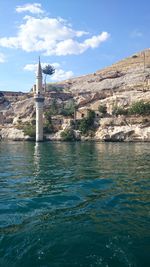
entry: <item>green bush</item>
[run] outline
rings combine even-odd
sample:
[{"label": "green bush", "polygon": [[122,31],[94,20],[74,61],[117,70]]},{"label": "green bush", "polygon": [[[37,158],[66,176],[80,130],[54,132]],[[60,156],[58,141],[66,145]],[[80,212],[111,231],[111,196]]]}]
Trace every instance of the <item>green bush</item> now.
[{"label": "green bush", "polygon": [[93,126],[95,117],[95,111],[91,110],[88,110],[87,119],[89,126]]},{"label": "green bush", "polygon": [[140,115],[150,115],[150,102],[145,102],[142,100],[139,101],[132,104],[132,105],[129,109],[129,114],[132,115],[134,114],[137,115],[135,114]]},{"label": "green bush", "polygon": [[112,114],[117,116],[118,115],[129,115],[127,114],[132,115],[150,115],[150,102],[145,102],[142,100],[139,101],[134,103],[133,103],[129,109],[123,109],[125,108],[115,106],[113,109],[113,113]]},{"label": "green bush", "polygon": [[[36,125],[31,123],[26,123],[26,124],[22,126],[22,128],[24,132],[24,134],[29,136],[33,138],[35,138],[36,134]],[[54,131],[54,129],[51,121],[46,120],[46,121],[43,126],[43,131],[45,134],[48,133],[53,133]]]},{"label": "green bush", "polygon": [[100,113],[105,114],[107,113],[107,107],[103,105],[99,105],[98,110]]},{"label": "green bush", "polygon": [[89,125],[87,119],[88,118],[84,118],[80,121],[79,121],[78,125],[78,129],[82,132],[80,133],[86,134],[87,133],[89,129]]},{"label": "green bush", "polygon": [[47,110],[44,114],[45,119],[48,121],[50,120],[51,122],[51,110]]},{"label": "green bush", "polygon": [[24,134],[29,136],[35,138],[36,134],[36,126],[29,123],[28,123],[24,125],[23,128]]},{"label": "green bush", "polygon": [[45,134],[49,133],[49,134],[54,132],[54,128],[52,124],[51,122],[51,124],[48,122],[44,123],[44,125],[43,130]]},{"label": "green bush", "polygon": [[128,113],[128,109],[123,109],[125,108],[115,106],[113,109],[113,110],[112,114],[117,116],[120,115],[127,115]]},{"label": "green bush", "polygon": [[71,100],[67,102],[62,109],[60,113],[61,115],[66,116],[73,116],[74,114],[75,108],[75,104],[73,100]]},{"label": "green bush", "polygon": [[45,133],[53,133],[54,131],[54,129],[51,118],[51,113],[52,112],[49,111],[45,112],[44,116],[45,114],[44,132]]},{"label": "green bush", "polygon": [[31,122],[31,125],[36,125],[36,118],[33,118]]},{"label": "green bush", "polygon": [[73,130],[69,129],[67,129],[61,132],[61,137],[63,141],[74,141],[75,139],[74,133]]},{"label": "green bush", "polygon": [[95,112],[91,110],[89,110],[86,118],[84,118],[80,121],[78,123],[78,128],[81,132],[83,134],[88,134],[89,129],[91,131],[93,131],[94,123],[95,116]]},{"label": "green bush", "polygon": [[48,118],[52,115],[56,115],[60,112],[58,112],[58,107],[56,99],[54,99],[56,98],[52,99],[52,101],[50,105],[49,109],[47,109],[47,111],[45,113],[45,117]]},{"label": "green bush", "polygon": [[64,88],[60,86],[56,86],[51,84],[47,84],[46,87],[47,91],[51,91],[62,92]]}]

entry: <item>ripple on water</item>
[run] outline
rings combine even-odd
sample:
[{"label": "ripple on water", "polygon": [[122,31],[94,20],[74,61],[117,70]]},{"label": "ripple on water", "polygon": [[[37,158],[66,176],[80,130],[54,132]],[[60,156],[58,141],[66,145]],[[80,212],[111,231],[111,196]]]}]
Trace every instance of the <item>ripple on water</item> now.
[{"label": "ripple on water", "polygon": [[149,262],[149,182],[150,167],[149,160],[149,150],[147,144],[121,144],[77,143],[45,143],[34,146],[34,143],[6,143],[0,142],[0,266],[23,267],[31,266],[38,267],[72,267],[76,266],[91,267],[99,266],[106,267],[149,267]]}]

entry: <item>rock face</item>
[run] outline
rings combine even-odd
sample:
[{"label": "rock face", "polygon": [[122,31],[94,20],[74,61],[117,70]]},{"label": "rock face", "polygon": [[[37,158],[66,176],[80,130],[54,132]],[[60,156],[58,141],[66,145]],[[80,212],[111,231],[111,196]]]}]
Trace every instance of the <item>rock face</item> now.
[{"label": "rock face", "polygon": [[144,90],[148,89],[148,84],[150,77],[150,48],[144,51],[123,60],[113,65],[102,70],[100,70],[92,74],[83,76],[81,77],[72,79],[64,82],[64,86],[67,87],[70,92],[82,93],[91,92],[102,92],[108,94],[117,92],[127,91],[131,91],[134,89],[138,91],[144,89]]},{"label": "rock face", "polygon": [[95,140],[104,141],[150,141],[150,127],[142,128],[138,125],[132,125],[130,126],[119,126],[111,127],[111,126],[104,129],[100,128],[98,130],[96,133],[95,138]]},{"label": "rock face", "polygon": [[25,136],[23,131],[21,130],[16,129],[12,127],[9,127],[1,129],[0,136],[2,139],[5,139],[17,141],[21,141],[27,139]]},{"label": "rock face", "polygon": [[[112,116],[112,111],[114,106],[127,108],[134,102],[141,100],[146,101],[150,101],[150,49],[145,50],[102,70],[99,70],[92,74],[86,75],[65,81],[62,83],[56,83],[55,87],[61,88],[61,91],[57,91],[47,92],[45,96],[45,110],[49,109],[54,99],[60,107],[62,107],[71,100],[75,101],[78,110],[89,109],[98,110],[99,105],[105,105],[107,108],[108,117],[97,120],[99,126],[96,131],[95,135],[92,139],[103,141],[150,141],[150,119],[148,115],[146,118],[138,116],[121,118]],[[28,94],[17,92],[0,92],[0,137],[4,139],[23,140],[28,138],[18,126],[21,122],[22,125],[26,123],[35,120],[35,106],[32,92]],[[58,125],[59,132],[49,136],[48,140],[60,140],[60,132],[69,126],[69,118],[67,122],[65,118],[60,118],[61,126]],[[86,137],[81,136],[81,139],[91,139],[90,137]],[[58,119],[53,118],[54,121],[58,121]]]},{"label": "rock face", "polygon": [[128,106],[133,102],[141,99],[146,100],[150,100],[150,49],[146,49],[148,50],[143,51],[121,61],[113,65],[102,70],[100,70],[92,74],[68,80],[64,82],[64,88],[67,88],[68,91],[76,95],[76,99],[80,107],[87,106],[91,108],[98,105],[100,103],[106,103],[110,106],[117,101],[118,105]]}]

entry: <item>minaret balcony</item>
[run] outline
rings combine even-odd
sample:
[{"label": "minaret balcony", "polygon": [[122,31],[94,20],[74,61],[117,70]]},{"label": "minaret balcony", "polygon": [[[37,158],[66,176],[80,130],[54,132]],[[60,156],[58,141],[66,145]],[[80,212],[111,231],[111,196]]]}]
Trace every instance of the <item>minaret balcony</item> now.
[{"label": "minaret balcony", "polygon": [[40,94],[35,94],[34,97],[35,102],[44,102],[44,96]]}]

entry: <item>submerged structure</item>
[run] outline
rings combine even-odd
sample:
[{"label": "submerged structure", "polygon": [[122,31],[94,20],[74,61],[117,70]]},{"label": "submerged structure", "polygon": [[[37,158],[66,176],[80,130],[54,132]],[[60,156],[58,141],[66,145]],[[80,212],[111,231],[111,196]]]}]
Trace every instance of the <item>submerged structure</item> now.
[{"label": "submerged structure", "polygon": [[37,72],[36,81],[36,89],[34,97],[36,106],[36,142],[44,141],[43,140],[43,110],[44,100],[42,84],[42,70],[40,61],[40,57],[39,59]]}]

